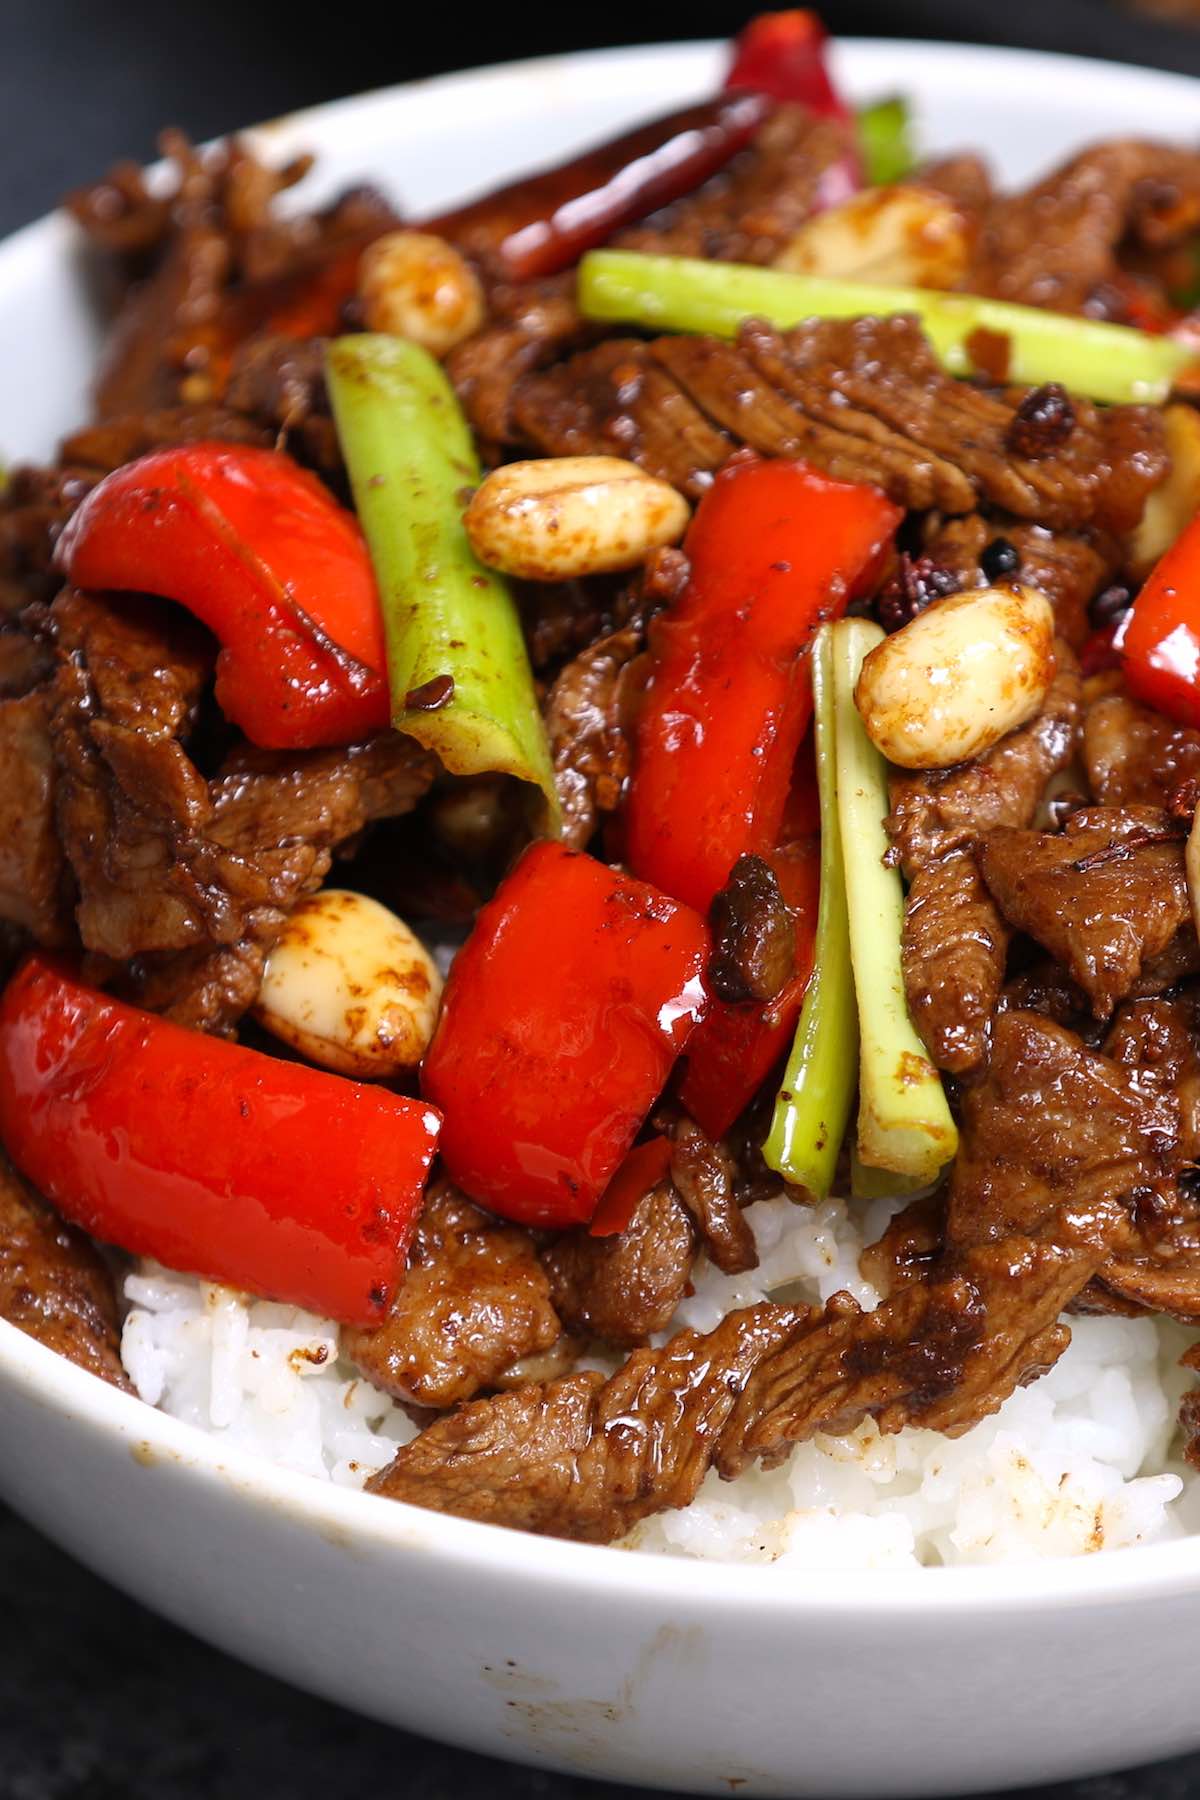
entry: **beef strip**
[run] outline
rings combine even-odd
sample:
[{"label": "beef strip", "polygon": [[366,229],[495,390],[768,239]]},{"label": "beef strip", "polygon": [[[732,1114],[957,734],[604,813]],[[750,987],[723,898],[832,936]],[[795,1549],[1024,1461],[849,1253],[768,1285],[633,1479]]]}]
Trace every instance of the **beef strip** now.
[{"label": "beef strip", "polygon": [[473,428],[486,447],[508,441],[514,433],[513,400],[517,382],[528,373],[564,356],[596,334],[580,317],[574,299],[575,271],[550,280],[518,286],[493,285],[489,294],[489,320],[480,331],[450,352],[445,365]]},{"label": "beef strip", "polygon": [[706,975],[712,992],[725,1003],[773,1000],[795,973],[795,923],[772,867],[756,855],[744,854],[738,858],[723,888],[714,897],[708,910],[713,942]]},{"label": "beef strip", "polygon": [[0,488],[0,618],[16,616],[32,603],[49,603],[61,584],[61,575],[54,569],[54,547],[71,514],[96,481],[96,472],[70,464],[53,470],[19,465]]},{"label": "beef strip", "polygon": [[1010,932],[994,900],[981,879],[974,852],[981,835],[996,825],[1028,825],[1050,778],[1069,763],[1075,748],[1080,708],[1080,679],[1072,653],[1059,643],[1057,672],[1039,716],[973,762],[943,771],[893,771],[890,784],[891,811],[886,823],[893,851],[909,883],[902,948],[906,993],[914,1021],[937,1065],[964,1076],[978,1068],[986,1056],[989,1023],[1000,996]]},{"label": "beef strip", "polygon": [[616,235],[616,246],[657,254],[683,255],[756,264],[770,263],[815,210],[847,196],[841,171],[848,157],[856,155],[852,131],[843,121],[816,118],[803,107],[783,104],[760,129],[753,144],[704,187]]},{"label": "beef strip", "polygon": [[869,415],[924,450],[953,464],[986,500],[1018,517],[1068,529],[1096,522],[1123,531],[1140,517],[1145,494],[1164,474],[1167,464],[1159,416],[1152,409],[1137,407],[1100,408],[1074,400],[1075,424],[1067,440],[1047,454],[1034,458],[1013,455],[1008,442],[1023,394],[1019,391],[1001,396],[944,374],[914,317],[896,317],[810,321],[785,334],[766,333],[754,324],[742,328],[741,343],[768,342],[803,394],[812,383],[830,404]]},{"label": "beef strip", "polygon": [[1185,940],[1183,961],[1170,966],[1168,981],[1187,967],[1200,967],[1185,873],[1182,841],[1175,823],[1156,808],[1093,808],[1076,811],[1059,834],[1002,827],[988,831],[981,852],[981,867],[987,885],[1009,923],[1033,937],[1087,994],[1097,1018],[1105,1018],[1150,970],[1180,932]]},{"label": "beef strip", "polygon": [[1039,714],[1027,725],[1009,734],[977,760],[938,771],[891,771],[890,786],[891,809],[886,824],[890,840],[906,879],[933,858],[974,844],[992,827],[1021,824],[1032,818],[1049,779],[1069,763],[1078,742],[1081,707],[1081,683],[1075,658],[1056,644],[1057,671]]},{"label": "beef strip", "polygon": [[22,696],[0,700],[0,919],[48,946],[65,944],[69,934],[69,882],[55,823],[55,766],[49,728],[48,691],[40,687]]},{"label": "beef strip", "polygon": [[131,1391],[120,1360],[120,1334],[115,1291],[108,1269],[86,1236],[65,1222],[20,1178],[0,1152],[0,1318],[114,1386]]},{"label": "beef strip", "polygon": [[693,1219],[705,1251],[712,1263],[726,1275],[746,1272],[757,1266],[758,1256],[754,1236],[742,1208],[754,1195],[752,1185],[748,1187],[738,1158],[728,1143],[714,1143],[685,1115],[675,1124],[670,1172],[675,1191]]},{"label": "beef strip", "polygon": [[1116,539],[1106,532],[1051,532],[1046,527],[1003,516],[988,518],[974,512],[966,517],[935,522],[926,544],[927,553],[936,564],[953,569],[963,588],[991,586],[980,562],[988,548],[999,538],[1011,544],[1019,562],[1012,578],[1042,591],[1054,607],[1056,633],[1077,651],[1090,635],[1089,602],[1113,579],[1121,564],[1121,549]]},{"label": "beef strip", "polygon": [[[1117,1300],[1117,1310],[1167,1313],[1187,1323],[1200,1323],[1200,1210],[1192,1181],[1146,1187],[1138,1195],[1120,1241],[1083,1298]],[[1195,996],[1135,1000],[1120,1009],[1104,1043],[1105,1056],[1135,1072],[1139,1087],[1175,1105],[1179,1115],[1177,1161],[1191,1166],[1200,1151],[1200,1059],[1197,1055]]]},{"label": "beef strip", "polygon": [[1096,799],[1106,805],[1142,805],[1168,807],[1180,789],[1200,780],[1200,731],[1176,724],[1119,691],[1100,696],[1087,710],[1084,718],[1083,753],[1089,785]]},{"label": "beef strip", "polygon": [[515,440],[548,455],[608,454],[629,458],[696,499],[710,486],[713,473],[736,446],[734,441],[711,424],[638,340],[614,338],[547,371],[522,377],[513,391],[512,412]]},{"label": "beef strip", "polygon": [[611,1541],[654,1512],[689,1503],[710,1465],[732,1479],[755,1457],[773,1463],[815,1431],[845,1432],[870,1415],[886,1433],[914,1424],[960,1434],[1056,1360],[1070,1339],[1058,1316],[1096,1271],[1121,1228],[1133,1193],[1170,1179],[1178,1146],[1177,1111],[1165,1097],[1141,1091],[1129,1072],[1037,1015],[1012,1012],[1000,1019],[987,1079],[968,1097],[949,1205],[948,1246],[926,1280],[909,1282],[868,1316],[844,1293],[820,1310],[766,1303],[729,1315],[705,1338],[685,1330],[660,1351],[638,1350],[612,1379],[590,1371],[467,1406],[436,1423],[372,1480],[371,1491],[467,1516],[590,1541]]},{"label": "beef strip", "polygon": [[965,285],[974,291],[1064,312],[1094,311],[1118,269],[1116,252],[1128,232],[1145,244],[1159,246],[1182,239],[1200,223],[1200,155],[1193,151],[1138,141],[1112,141],[1086,150],[1026,192],[996,199],[985,213],[974,262]]},{"label": "beef strip", "polygon": [[737,346],[712,338],[684,335],[657,340],[652,347],[653,355],[690,399],[735,440],[768,455],[801,457],[838,479],[881,486],[893,499],[914,510],[937,506],[961,512],[974,504],[975,490],[968,478],[946,460],[929,454],[874,418],[867,408],[838,408],[836,394],[823,371],[808,382],[797,378],[782,337],[757,324],[744,331]]},{"label": "beef strip", "polygon": [[376,818],[407,812],[429,785],[433,763],[409,740],[389,735],[349,750],[289,754],[243,752],[212,782],[205,780],[180,741],[191,727],[211,666],[211,643],[181,612],[146,600],[105,601],[66,589],[51,610],[59,657],[49,721],[57,768],[57,826],[79,890],[76,917],[84,948],[131,968],[134,995],[188,1026],[227,1031],[255,994],[263,959],[296,899],[318,886],[329,868],[332,849]]},{"label": "beef strip", "polygon": [[667,1121],[673,1141],[669,1175],[645,1195],[622,1232],[595,1238],[585,1227],[562,1234],[543,1252],[556,1307],[567,1331],[624,1348],[641,1344],[667,1325],[688,1291],[696,1252],[702,1248],[716,1267],[728,1274],[747,1271],[757,1265],[757,1248],[741,1206],[747,1194],[736,1155],[727,1143],[714,1143],[684,1114]]},{"label": "beef strip", "polygon": [[425,1408],[445,1409],[495,1386],[514,1362],[544,1353],[560,1339],[560,1326],[533,1238],[523,1229],[503,1222],[477,1208],[444,1179],[430,1187],[409,1253],[407,1271],[385,1323],[373,1330],[343,1330],[342,1350],[373,1383],[402,1401]]},{"label": "beef strip", "polygon": [[667,1325],[687,1291],[698,1242],[697,1228],[670,1179],[660,1182],[642,1198],[624,1230],[612,1236],[592,1237],[585,1227],[562,1233],[543,1254],[554,1306],[567,1332],[623,1347],[641,1344]]},{"label": "beef strip", "polygon": [[[733,165],[690,196],[615,235],[616,247],[768,263],[811,212],[831,168],[848,154],[846,129],[838,122],[812,120],[801,108],[781,107]],[[490,283],[488,325],[449,354],[446,366],[474,429],[487,445],[507,443],[520,436],[518,398],[529,376],[595,337],[595,329],[581,320],[574,302],[574,270],[551,280],[514,286]],[[646,400],[632,409],[635,421],[659,406],[671,409],[677,429],[690,428],[702,443],[705,435],[668,385],[650,378]],[[555,383],[544,389],[535,380],[530,387],[553,405],[564,389]],[[613,429],[632,429],[628,413],[613,413]],[[669,453],[651,424],[649,433],[662,455]],[[705,464],[699,463],[689,474],[700,484]],[[560,431],[566,422],[560,407],[554,419]]]},{"label": "beef strip", "polygon": [[1016,456],[1007,443],[1023,395],[997,395],[943,374],[914,318],[900,316],[881,319],[813,320],[784,335],[754,320],[743,326],[737,344],[691,334],[662,338],[645,347],[630,340],[610,340],[553,369],[521,379],[514,390],[512,413],[517,440],[552,455],[614,453],[629,457],[694,497],[702,492],[734,442],[774,455],[798,455],[837,478],[875,483],[908,508],[968,513],[983,499],[1024,520],[1068,531],[1093,524],[1124,531],[1139,519],[1146,495],[1167,467],[1160,420],[1152,408],[1098,408],[1074,401],[1074,426],[1064,442],[1037,458]]},{"label": "beef strip", "polygon": [[634,683],[634,662],[643,648],[644,634],[641,623],[634,621],[596,640],[564,667],[548,693],[543,709],[558,794],[563,814],[563,840],[570,848],[583,849],[594,834],[601,816],[616,812],[631,770],[632,748],[626,725],[627,701]]},{"label": "beef strip", "polygon": [[125,164],[104,181],[70,196],[67,204],[98,247],[108,255],[127,284],[96,389],[97,413],[103,419],[192,402],[219,400],[232,348],[300,298],[336,258],[352,255],[397,221],[387,202],[367,188],[352,189],[315,216],[277,210],[276,198],[306,175],[312,158],[301,156],[276,169],[261,163],[236,138],[212,151],[196,150],[180,132],[167,132],[161,146],[176,167],[173,193],[151,192],[138,171]]},{"label": "beef strip", "polygon": [[955,850],[917,869],[907,893],[902,942],[902,961],[910,1013],[937,1067],[964,1076],[977,1069],[986,1054],[988,1027],[998,1002],[1011,933],[981,877],[973,851]]},{"label": "beef strip", "polygon": [[224,408],[238,421],[244,431],[262,435],[300,461],[309,464],[335,483],[343,483],[343,462],[325,385],[324,368],[327,340],[319,337],[300,339],[267,335],[254,337],[235,351],[224,393]]},{"label": "beef strip", "polygon": [[274,440],[271,430],[228,406],[206,405],[165,407],[161,409],[114,416],[81,428],[63,441],[62,454],[68,463],[87,469],[107,473],[128,462],[159,449],[182,444],[213,441],[269,447]]}]

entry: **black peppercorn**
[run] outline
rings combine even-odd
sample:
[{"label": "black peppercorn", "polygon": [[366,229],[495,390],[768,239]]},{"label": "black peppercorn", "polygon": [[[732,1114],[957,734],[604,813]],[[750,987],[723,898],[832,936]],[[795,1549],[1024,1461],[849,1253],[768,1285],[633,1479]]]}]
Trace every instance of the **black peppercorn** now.
[{"label": "black peppercorn", "polygon": [[1015,545],[1008,539],[998,535],[985,548],[980,557],[980,567],[989,584],[1018,574],[1021,566],[1020,555]]},{"label": "black peppercorn", "polygon": [[1060,383],[1050,382],[1030,390],[1023,398],[1010,425],[1007,436],[1007,448],[1017,456],[1032,459],[1046,454],[1063,444],[1074,430],[1076,419],[1070,396]]}]

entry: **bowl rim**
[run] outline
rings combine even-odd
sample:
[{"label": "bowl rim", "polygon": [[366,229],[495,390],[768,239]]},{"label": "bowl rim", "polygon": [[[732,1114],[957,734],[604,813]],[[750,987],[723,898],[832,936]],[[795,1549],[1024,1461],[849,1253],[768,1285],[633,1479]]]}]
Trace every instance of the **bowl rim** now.
[{"label": "bowl rim", "polygon": [[[851,1621],[881,1616],[1000,1614],[1128,1604],[1200,1591],[1200,1533],[1095,1554],[988,1565],[886,1569],[790,1570],[781,1582],[774,1564],[734,1563],[576,1543],[431,1511],[296,1474],[173,1417],[110,1385],[0,1319],[0,1378],[37,1406],[125,1446],[139,1465],[167,1464],[321,1533],[351,1534],[378,1549],[436,1557],[468,1578],[502,1573],[587,1593],[597,1602],[652,1604],[688,1601],[716,1614],[759,1610]],[[468,82],[475,92],[565,72],[579,76],[607,64],[632,63],[650,79],[664,62],[701,74],[722,48],[719,39],[604,49],[524,59],[378,88],[288,114],[246,130],[245,137],[267,147],[421,94],[437,101]],[[1010,75],[1053,91],[1060,82],[1150,83],[1175,97],[1196,97],[1200,80],[1179,73],[1056,53],[935,41],[861,37],[837,42],[834,56],[850,73],[883,63],[898,86],[915,59]],[[69,251],[73,237],[60,213],[49,213],[0,241],[0,282],[28,258]]]}]

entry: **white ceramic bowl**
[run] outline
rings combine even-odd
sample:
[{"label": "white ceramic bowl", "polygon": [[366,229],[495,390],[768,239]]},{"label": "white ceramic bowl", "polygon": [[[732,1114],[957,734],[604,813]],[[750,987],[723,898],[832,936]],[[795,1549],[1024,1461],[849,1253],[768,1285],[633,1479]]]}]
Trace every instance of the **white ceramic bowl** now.
[{"label": "white ceramic bowl", "polygon": [[[284,1474],[118,1394],[0,1322],[0,1494],[81,1560],[185,1627],[247,1661],[375,1717],[480,1750],[567,1770],[692,1790],[770,1795],[924,1795],[1070,1777],[1200,1746],[1193,1673],[1200,1656],[1200,1539],[1024,1567],[800,1575],[575,1546],[451,1519]],[[633,120],[710,89],[721,61],[715,45],[611,52],[515,65],[349,100],[262,129],[267,150],[316,149],[323,191],[368,174],[383,178],[414,206],[434,206]],[[983,146],[1015,181],[1090,137],[1132,132],[1195,137],[1200,84],[1177,77],[1049,56],[921,44],[859,42],[840,47],[837,71],[856,98],[900,90],[916,99],[927,149]],[[82,416],[95,342],[66,223],[51,218],[15,236],[0,252],[0,451],[37,457]]]}]

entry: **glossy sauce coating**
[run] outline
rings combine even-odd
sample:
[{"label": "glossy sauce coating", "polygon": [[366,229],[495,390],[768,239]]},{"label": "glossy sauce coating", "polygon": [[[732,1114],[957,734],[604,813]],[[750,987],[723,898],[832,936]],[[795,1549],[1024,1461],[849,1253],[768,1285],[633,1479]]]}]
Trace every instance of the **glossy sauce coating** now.
[{"label": "glossy sauce coating", "polygon": [[177,1027],[82,985],[57,963],[35,956],[13,977],[0,1006],[0,1136],[17,1166],[67,1217],[95,1237],[137,1254],[349,1323],[376,1324],[387,1309],[417,1215],[437,1138],[439,1119],[433,1107]]},{"label": "glossy sauce coating", "polygon": [[465,1192],[501,1215],[536,1224],[561,1226],[588,1221],[706,1006],[702,974],[708,951],[707,927],[694,911],[588,857],[544,841],[529,848],[483,912],[450,973],[439,1026],[423,1069],[423,1090],[447,1117],[440,1150],[448,1171]]}]

